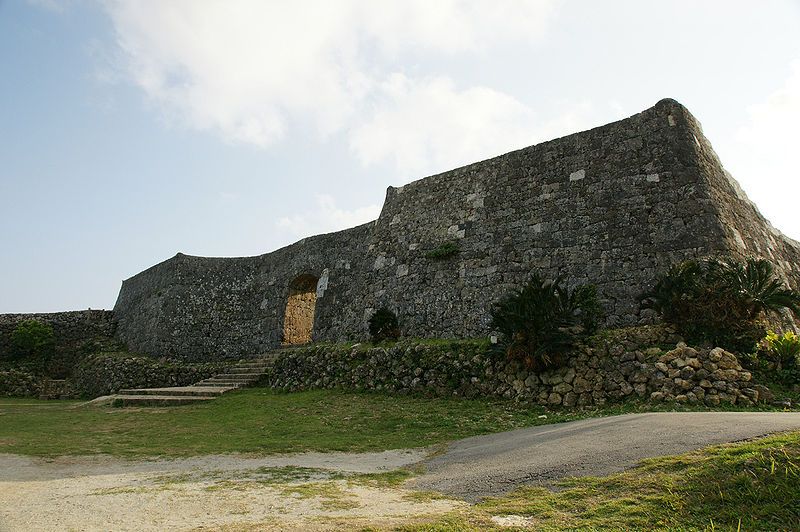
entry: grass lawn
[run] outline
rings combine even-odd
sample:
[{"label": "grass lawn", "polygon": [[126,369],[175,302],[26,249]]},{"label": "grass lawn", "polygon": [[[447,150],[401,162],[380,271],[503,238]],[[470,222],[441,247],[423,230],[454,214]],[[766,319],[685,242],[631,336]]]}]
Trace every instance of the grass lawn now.
[{"label": "grass lawn", "polygon": [[[507,401],[455,398],[439,399],[371,393],[319,390],[287,394],[256,388],[231,393],[206,403],[168,408],[142,408],[82,407],[74,401],[41,401],[30,399],[0,399],[0,452],[40,456],[108,454],[120,456],[183,456],[235,452],[262,454],[307,451],[371,451],[429,446],[468,436],[594,416],[653,410],[653,405],[630,404],[594,409],[550,411],[538,406],[517,405]],[[675,409],[674,404],[660,409]]]},{"label": "grass lawn", "polygon": [[229,452],[272,453],[307,451],[368,451],[426,446],[476,434],[508,430],[524,426],[575,419],[592,415],[591,410],[581,414],[547,412],[547,420],[538,418],[546,412],[542,409],[518,406],[508,402],[484,400],[438,399],[320,390],[287,394],[256,388],[231,393],[206,403],[168,408],[114,408],[80,407],[73,401],[41,401],[29,399],[0,399],[0,452],[44,456],[106,453],[119,456],[183,456]]},{"label": "grass lawn", "polygon": [[800,530],[800,431],[742,443],[717,446],[686,454],[645,460],[638,468],[608,477],[573,479],[561,482],[562,490],[554,492],[541,488],[522,488],[507,496],[487,500],[471,508],[464,514],[450,516],[425,524],[408,527],[403,530],[462,531],[496,529],[498,524],[492,517],[510,518],[535,530],[709,530]]}]

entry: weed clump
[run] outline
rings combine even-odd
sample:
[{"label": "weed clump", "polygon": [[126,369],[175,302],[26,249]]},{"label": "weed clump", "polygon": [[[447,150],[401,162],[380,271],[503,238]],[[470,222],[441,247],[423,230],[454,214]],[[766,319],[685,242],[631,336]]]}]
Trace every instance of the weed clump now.
[{"label": "weed clump", "polygon": [[426,253],[426,258],[436,261],[450,258],[459,253],[460,249],[460,244],[456,241],[447,241]]}]

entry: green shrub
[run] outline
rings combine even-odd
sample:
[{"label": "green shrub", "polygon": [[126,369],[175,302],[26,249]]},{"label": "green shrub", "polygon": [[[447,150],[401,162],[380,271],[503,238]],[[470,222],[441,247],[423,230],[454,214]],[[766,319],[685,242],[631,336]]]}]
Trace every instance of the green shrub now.
[{"label": "green shrub", "polygon": [[762,377],[771,382],[775,382],[783,385],[792,386],[800,384],[800,339],[797,335],[789,331],[781,334],[768,330],[766,337],[758,344],[758,352],[750,356],[750,364],[759,371]]},{"label": "green shrub", "polygon": [[562,281],[560,277],[553,281],[544,281],[535,273],[526,286],[496,303],[492,308],[491,325],[502,334],[507,356],[511,359],[521,361],[529,368],[539,371],[564,364],[563,354],[581,337],[593,333],[598,327],[602,318],[602,312],[597,297],[596,288],[592,285],[579,285],[571,291],[561,285]]},{"label": "green shrub", "polygon": [[765,340],[766,351],[773,357],[779,366],[787,366],[800,364],[800,339],[797,335],[790,331],[785,332],[782,335],[769,330],[764,340]]},{"label": "green shrub", "polygon": [[665,322],[672,324],[689,341],[695,343],[710,343],[741,353],[750,352],[766,331],[764,320],[771,314],[786,307],[796,315],[800,315],[800,294],[784,287],[783,283],[775,277],[773,265],[764,259],[749,258],[742,262],[731,258],[713,259],[689,260],[672,267],[667,273],[659,278],[651,290],[643,294],[644,306],[654,309]]},{"label": "green shrub", "polygon": [[400,335],[398,319],[395,313],[384,307],[377,310],[369,320],[369,331],[373,342],[380,342],[386,340],[396,340]]},{"label": "green shrub", "polygon": [[49,325],[32,319],[20,322],[11,335],[11,343],[12,355],[17,358],[30,358],[45,361],[53,355],[55,346],[55,338],[52,327]]},{"label": "green shrub", "polygon": [[443,260],[451,257],[460,252],[460,246],[458,241],[447,241],[425,254],[426,258],[433,260]]}]

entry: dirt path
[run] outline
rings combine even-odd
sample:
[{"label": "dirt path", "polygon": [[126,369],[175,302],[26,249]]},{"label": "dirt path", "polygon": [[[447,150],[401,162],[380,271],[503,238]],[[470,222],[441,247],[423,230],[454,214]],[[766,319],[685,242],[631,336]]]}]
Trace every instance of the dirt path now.
[{"label": "dirt path", "polygon": [[523,484],[550,485],[556,480],[569,476],[604,476],[634,466],[644,458],[682,453],[712,445],[749,439],[775,432],[800,429],[800,413],[721,412],[633,414],[591,419],[474,437],[454,442],[445,453],[426,462],[427,473],[414,481],[413,485],[421,489],[433,490],[471,501],[487,496],[506,493]]},{"label": "dirt path", "polygon": [[105,457],[64,457],[52,460],[0,454],[0,531],[124,530],[191,530],[195,529],[258,530],[328,530],[366,526],[386,526],[408,521],[409,516],[438,515],[466,505],[461,502],[427,496],[398,487],[392,487],[363,474],[384,472],[418,462],[425,457],[421,450],[358,454],[336,453],[310,453],[259,458],[224,455],[175,460],[128,461]]}]

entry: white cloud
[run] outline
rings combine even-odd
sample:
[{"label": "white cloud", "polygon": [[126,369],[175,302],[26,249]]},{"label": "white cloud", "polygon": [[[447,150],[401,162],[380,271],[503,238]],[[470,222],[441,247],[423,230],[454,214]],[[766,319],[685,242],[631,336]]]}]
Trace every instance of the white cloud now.
[{"label": "white cloud", "polygon": [[318,234],[330,232],[353,227],[377,219],[382,208],[378,205],[371,205],[351,210],[347,210],[337,207],[333,196],[319,194],[315,196],[316,208],[297,215],[282,218],[277,221],[276,226],[289,236],[295,238],[305,237]]},{"label": "white cloud", "polygon": [[736,133],[735,149],[726,151],[724,159],[727,166],[774,225],[795,238],[800,238],[800,218],[796,214],[797,199],[800,195],[800,166],[797,161],[798,140],[800,136],[800,59],[792,64],[791,73],[782,85],[761,102],[748,108],[749,120]]},{"label": "white cloud", "polygon": [[[489,146],[509,144],[493,141],[486,143],[486,134],[515,140],[524,136],[522,124],[531,111],[509,96],[485,87],[469,87],[457,92],[446,78],[414,80],[398,73],[393,63],[401,54],[422,57],[481,53],[504,42],[527,44],[540,40],[554,11],[555,0],[436,0],[373,1],[369,0],[317,0],[294,2],[184,0],[129,2],[110,0],[105,5],[115,27],[119,49],[124,50],[125,68],[133,82],[170,117],[195,129],[217,132],[224,140],[266,147],[283,138],[289,129],[310,127],[322,137],[336,133],[352,134],[351,145],[362,161],[371,163],[390,156],[402,167],[413,168],[453,159],[473,148],[483,154]],[[423,104],[428,116],[444,116],[444,125],[426,119],[419,134],[433,143],[421,150],[418,143],[398,155],[379,145],[408,141],[409,126],[397,115],[416,103]],[[366,134],[377,134],[382,140],[369,143]],[[448,135],[441,133],[451,126],[463,128]],[[377,131],[382,127],[399,127],[397,131]],[[447,143],[456,138],[457,146],[452,149]],[[422,102],[426,95],[434,98],[433,102]]]},{"label": "white cloud", "polygon": [[441,77],[416,81],[395,73],[381,87],[380,100],[372,117],[356,128],[351,138],[351,148],[365,165],[388,159],[393,160],[397,167],[409,177],[418,178],[422,174],[445,170],[529,145],[536,142],[574,131],[587,124],[588,107],[584,104],[550,122],[544,122],[528,107],[512,97],[487,87],[473,87],[458,91],[451,79]]}]

